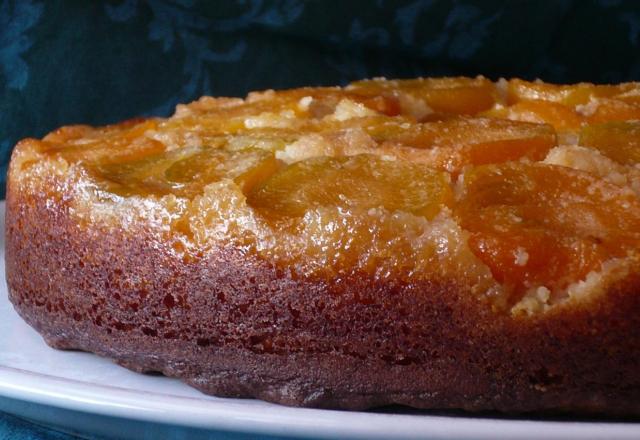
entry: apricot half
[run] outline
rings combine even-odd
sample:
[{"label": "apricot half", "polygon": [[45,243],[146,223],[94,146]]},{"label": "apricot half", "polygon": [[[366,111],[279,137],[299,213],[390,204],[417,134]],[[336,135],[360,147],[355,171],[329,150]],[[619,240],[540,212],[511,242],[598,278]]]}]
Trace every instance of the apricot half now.
[{"label": "apricot half", "polygon": [[481,77],[473,78],[458,77],[456,78],[424,78],[388,81],[384,80],[367,80],[354,82],[346,89],[358,93],[373,95],[387,95],[403,93],[415,99],[422,100],[432,111],[440,113],[462,115],[474,115],[481,111],[489,109],[495,102],[495,86],[490,80]]},{"label": "apricot half", "polygon": [[359,155],[348,157],[328,157],[314,158],[294,163],[272,176],[259,188],[250,193],[247,198],[249,205],[257,209],[268,217],[302,217],[307,211],[323,206],[338,207],[347,211],[367,212],[370,208],[384,208],[390,211],[400,210],[429,218],[433,217],[446,205],[450,204],[452,197],[448,176],[444,173],[427,168],[421,165],[398,161],[385,160],[369,155]]},{"label": "apricot half", "polygon": [[604,261],[611,258],[625,256],[627,251],[636,249],[640,242],[640,203],[634,195],[624,189],[600,180],[587,173],[553,165],[509,163],[501,165],[489,165],[478,167],[465,174],[462,196],[455,210],[463,227],[471,233],[469,244],[473,252],[489,267],[497,280],[512,289],[516,300],[530,288],[543,285],[552,291],[565,288],[572,282],[582,279],[591,271],[598,270]]},{"label": "apricot half", "polygon": [[579,145],[599,150],[602,154],[619,163],[627,165],[634,165],[640,162],[640,122],[634,121],[627,122],[612,122],[584,127],[580,134]]},{"label": "apricot half", "polygon": [[239,151],[230,151],[226,149],[209,147],[204,149],[185,148],[146,158],[142,160],[118,165],[98,165],[92,169],[109,183],[109,190],[120,195],[163,195],[171,193],[181,196],[192,196],[198,194],[205,185],[227,178],[233,180],[246,192],[276,171],[279,165],[272,152],[252,148]]}]

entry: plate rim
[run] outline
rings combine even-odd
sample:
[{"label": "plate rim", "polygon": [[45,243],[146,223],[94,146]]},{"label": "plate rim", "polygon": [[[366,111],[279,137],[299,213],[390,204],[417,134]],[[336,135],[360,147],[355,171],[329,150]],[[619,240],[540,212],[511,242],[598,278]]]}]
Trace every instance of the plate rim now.
[{"label": "plate rim", "polygon": [[[125,419],[193,428],[222,430],[231,432],[304,437],[381,439],[390,438],[476,439],[506,438],[517,439],[567,439],[579,436],[586,439],[597,438],[636,439],[640,434],[640,423],[595,421],[554,421],[434,415],[419,415],[346,411],[289,407],[263,402],[257,407],[254,399],[201,398],[137,390],[73,379],[0,365],[0,395],[11,398],[69,410]],[[114,363],[114,368],[122,368]]]}]

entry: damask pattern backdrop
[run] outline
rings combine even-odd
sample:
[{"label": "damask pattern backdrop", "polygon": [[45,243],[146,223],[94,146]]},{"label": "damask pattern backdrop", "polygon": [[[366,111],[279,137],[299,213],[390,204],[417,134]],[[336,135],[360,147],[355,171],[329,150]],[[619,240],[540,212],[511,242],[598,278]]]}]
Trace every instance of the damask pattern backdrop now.
[{"label": "damask pattern backdrop", "polygon": [[614,0],[496,1],[380,0],[330,1],[276,0],[195,1],[187,0],[49,1],[40,0],[0,0],[0,195],[4,195],[4,177],[10,152],[17,140],[29,136],[39,137],[60,125],[76,123],[104,124],[140,115],[169,115],[176,103],[193,100],[204,94],[241,96],[254,89],[337,84],[372,76],[405,77],[424,75],[485,75],[492,78],[517,76],[559,82],[587,81],[610,82],[640,79],[640,2]]}]

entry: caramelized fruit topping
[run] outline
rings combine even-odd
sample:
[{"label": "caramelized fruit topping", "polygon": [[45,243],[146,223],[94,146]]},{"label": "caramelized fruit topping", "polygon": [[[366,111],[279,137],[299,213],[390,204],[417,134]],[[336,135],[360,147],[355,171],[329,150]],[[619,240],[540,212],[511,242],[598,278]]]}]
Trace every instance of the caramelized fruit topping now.
[{"label": "caramelized fruit topping", "polygon": [[484,115],[533,122],[542,122],[550,124],[560,131],[574,131],[586,124],[601,123],[611,121],[621,121],[640,118],[640,83],[627,83],[616,85],[596,85],[588,83],[581,83],[573,85],[559,85],[544,83],[539,81],[533,82],[524,81],[519,79],[513,79],[506,84],[506,103],[499,103]]},{"label": "caramelized fruit topping", "polygon": [[640,242],[640,203],[631,192],[602,181],[589,174],[558,166],[538,164],[534,165],[512,163],[503,165],[489,165],[476,168],[465,174],[463,195],[455,208],[463,228],[471,232],[469,243],[473,251],[490,267],[495,278],[513,290],[515,298],[519,299],[530,287],[545,286],[553,292],[565,288],[577,279],[583,279],[590,271],[598,270],[603,262],[613,257],[624,257],[628,251],[636,250]]},{"label": "caramelized fruit topping", "polygon": [[390,211],[403,211],[430,218],[436,215],[442,207],[451,203],[452,195],[447,174],[420,165],[403,162],[383,160],[373,156],[359,155],[351,157],[315,158],[295,163],[274,175],[259,189],[249,194],[248,204],[271,217],[292,217],[304,215],[306,211],[322,206],[338,206],[349,212],[359,211],[364,213],[373,208],[384,208]]},{"label": "caramelized fruit topping", "polygon": [[123,164],[98,165],[90,169],[107,182],[108,190],[119,195],[126,196],[139,194],[150,195],[163,195],[172,193],[181,196],[193,196],[199,194],[206,185],[226,178],[234,180],[243,190],[247,192],[266,177],[277,170],[279,165],[272,152],[255,149],[247,149],[240,151],[231,151],[221,148],[190,149],[185,148],[153,156],[134,162]]},{"label": "caramelized fruit topping", "polygon": [[640,122],[634,121],[628,122],[613,122],[585,127],[580,134],[579,145],[596,149],[606,156],[621,164],[632,165],[640,163]]},{"label": "caramelized fruit topping", "polygon": [[358,81],[350,85],[348,90],[368,95],[393,96],[398,98],[401,103],[405,102],[405,108],[410,106],[412,102],[423,102],[428,110],[425,117],[431,112],[447,114],[464,115],[473,115],[491,107],[495,101],[496,89],[492,82],[484,78],[478,78],[474,79],[460,77],[456,78],[423,78],[391,81],[381,80],[370,80]]},{"label": "caramelized fruit topping", "polygon": [[[407,127],[400,125],[391,125],[375,127],[370,130],[375,140],[423,149],[439,148],[444,149],[443,159],[460,155],[460,166],[514,160],[524,157],[534,160],[543,159],[548,150],[556,144],[555,134],[551,126],[481,118],[473,119],[461,119],[418,124]],[[434,166],[443,166],[435,162]]]},{"label": "caramelized fruit topping", "polygon": [[[635,193],[625,186],[637,180],[640,155],[640,84],[598,85],[584,83],[566,86],[516,80],[493,82],[481,77],[397,80],[374,79],[356,82],[346,87],[309,88],[251,93],[246,99],[205,97],[194,103],[179,106],[173,118],[134,120],[108,127],[70,126],[54,131],[37,144],[38,154],[55,156],[82,169],[101,190],[129,199],[142,196],[159,200],[168,194],[196,204],[198,212],[212,210],[199,222],[224,222],[225,237],[253,227],[269,231],[269,242],[308,250],[286,261],[292,265],[311,252],[321,261],[350,262],[373,272],[393,273],[392,266],[414,275],[431,270],[441,276],[464,260],[463,272],[484,273],[505,292],[502,299],[513,306],[533,289],[544,287],[554,296],[602,268],[606,262],[634,255],[640,240],[640,204]],[[219,202],[216,188],[232,186],[230,203]],[[617,163],[609,167],[593,165],[603,154]],[[187,231],[190,222],[182,220],[179,227]],[[567,167],[541,163],[544,159]],[[206,231],[192,236],[209,238]]]}]

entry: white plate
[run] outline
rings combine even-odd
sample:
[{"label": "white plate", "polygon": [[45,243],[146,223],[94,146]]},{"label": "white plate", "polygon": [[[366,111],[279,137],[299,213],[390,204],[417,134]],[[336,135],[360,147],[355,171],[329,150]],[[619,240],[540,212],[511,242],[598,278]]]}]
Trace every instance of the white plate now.
[{"label": "white plate", "polygon": [[[164,377],[138,374],[120,367],[105,359],[87,353],[58,351],[48,347],[36,332],[20,319],[7,299],[6,283],[3,278],[0,282],[0,397],[0,409],[74,432],[131,438],[158,438],[176,435],[178,429],[185,438],[206,438],[223,433],[228,438],[236,438],[243,433],[253,439],[257,435],[314,438],[369,439],[408,439],[419,438],[442,439],[579,439],[640,439],[640,423],[589,422],[522,420],[440,415],[426,413],[354,412],[291,408],[253,400],[215,398],[204,395],[176,380]],[[2,220],[0,235],[0,265],[4,266],[4,224]],[[0,218],[4,220],[4,201],[0,205]]]}]

